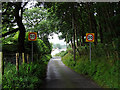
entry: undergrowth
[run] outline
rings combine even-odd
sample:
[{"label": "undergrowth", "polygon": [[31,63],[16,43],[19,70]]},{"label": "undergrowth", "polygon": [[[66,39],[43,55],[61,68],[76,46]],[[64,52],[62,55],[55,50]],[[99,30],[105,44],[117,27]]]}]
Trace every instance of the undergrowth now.
[{"label": "undergrowth", "polygon": [[93,80],[99,85],[102,87],[107,88],[120,88],[119,77],[119,64],[118,60],[115,60],[115,56],[114,54],[112,55],[108,58],[104,50],[101,46],[96,47],[98,48],[92,48],[92,58],[90,63],[89,56],[89,48],[87,49],[85,48],[81,48],[80,50],[81,54],[80,56],[77,51],[76,60],[75,62],[73,59],[73,52],[71,50],[66,53],[62,58],[62,60],[64,64],[72,69],[77,72],[84,75],[89,77]]},{"label": "undergrowth", "polygon": [[5,88],[39,88],[43,81],[46,76],[46,72],[47,64],[51,57],[49,56],[51,55],[46,56],[48,55],[44,56],[42,59],[42,63],[41,61],[37,61],[32,63],[32,62],[28,64],[27,63],[19,65],[19,74],[16,70],[16,66],[13,64],[9,63],[5,64],[5,66],[3,78],[2,87]]}]

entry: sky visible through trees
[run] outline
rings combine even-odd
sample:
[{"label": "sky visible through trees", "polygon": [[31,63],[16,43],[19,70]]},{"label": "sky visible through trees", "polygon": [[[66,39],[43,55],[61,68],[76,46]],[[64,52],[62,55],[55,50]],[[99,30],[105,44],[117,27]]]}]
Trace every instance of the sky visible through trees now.
[{"label": "sky visible through trees", "polygon": [[[105,81],[104,85],[105,83],[108,87],[118,87],[117,80],[114,85],[112,82],[117,79],[117,78],[112,79],[108,83],[108,78],[105,76],[112,77],[113,77],[115,72],[115,76],[118,77],[118,72],[115,70],[119,69],[120,60],[120,48],[119,50],[120,42],[120,2],[64,2],[38,2],[34,1],[32,2],[2,2],[2,32],[0,33],[0,37],[2,36],[1,40],[2,38],[3,54],[5,60],[5,55],[19,53],[20,57],[24,58],[23,59],[22,63],[26,63],[27,66],[28,62],[26,59],[29,55],[31,58],[32,47],[31,45],[33,44],[34,49],[33,52],[34,53],[33,57],[38,66],[43,64],[44,65],[44,71],[42,75],[44,75],[45,69],[47,64],[51,57],[51,52],[55,45],[54,46],[55,43],[58,48],[61,48],[59,44],[63,44],[68,46],[66,52],[61,52],[60,55],[63,59],[63,62],[68,66],[72,68],[72,69],[90,76],[97,80],[101,83],[102,79],[101,77],[103,77]],[[89,42],[86,42],[85,35],[86,37],[86,33],[94,33],[95,37],[95,41],[91,43],[92,51],[92,60],[93,62],[91,63],[92,67],[89,67]],[[37,41],[36,41],[32,43],[28,41],[28,33],[30,32],[36,32],[37,34]],[[4,83],[4,87],[8,87],[9,85],[7,85],[5,81]],[[26,68],[29,72],[28,77],[29,79],[29,75],[33,74]],[[11,75],[13,73],[14,69],[11,71]],[[7,78],[8,82],[10,79],[8,76]],[[85,70],[83,71],[79,71],[82,69],[81,68]],[[84,67],[79,68],[80,65]],[[108,71],[104,74],[103,74],[106,70]],[[21,68],[23,68],[22,64],[21,63]],[[33,85],[28,85],[28,87],[32,86]],[[17,65],[19,66],[17,62],[19,61],[16,61]],[[111,76],[109,76],[109,73],[111,73]],[[113,85],[114,86],[111,86],[111,82]],[[39,72],[42,72],[37,69]],[[9,82],[10,85],[12,82]],[[6,67],[6,69],[8,68],[10,67]],[[15,75],[17,74],[13,74],[13,76]],[[39,74],[38,72],[36,75]],[[9,56],[6,57],[9,58]],[[95,68],[96,66],[97,70]],[[108,68],[111,67],[113,68]],[[91,69],[86,69],[89,68]],[[18,73],[18,68],[17,71]],[[22,71],[20,72],[23,73]],[[5,77],[4,80],[6,79]],[[28,82],[23,82],[26,83]],[[11,86],[12,87],[15,85]]]}]

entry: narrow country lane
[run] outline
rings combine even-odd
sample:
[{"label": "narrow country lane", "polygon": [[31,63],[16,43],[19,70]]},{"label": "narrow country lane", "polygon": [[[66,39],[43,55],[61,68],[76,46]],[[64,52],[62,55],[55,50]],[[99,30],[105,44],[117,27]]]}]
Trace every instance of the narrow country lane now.
[{"label": "narrow country lane", "polygon": [[81,75],[76,73],[76,72],[73,71],[69,68],[63,64],[60,57],[55,57],[53,58],[49,61],[47,73],[47,76],[45,85],[42,87],[47,88],[99,88],[99,86],[97,86],[94,82],[89,79],[86,78]]}]

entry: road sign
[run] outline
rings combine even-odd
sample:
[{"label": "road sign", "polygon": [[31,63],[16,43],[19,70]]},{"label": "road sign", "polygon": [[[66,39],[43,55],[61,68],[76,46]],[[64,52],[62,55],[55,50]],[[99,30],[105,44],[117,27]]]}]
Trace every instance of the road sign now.
[{"label": "road sign", "polygon": [[94,33],[86,33],[86,42],[89,42],[90,54],[90,64],[91,62],[91,42],[94,42],[95,37],[94,39]]},{"label": "road sign", "polygon": [[37,39],[37,33],[35,32],[29,32],[28,36],[28,40],[31,41],[36,41]]},{"label": "road sign", "polygon": [[86,42],[94,42],[94,33],[86,33]]}]

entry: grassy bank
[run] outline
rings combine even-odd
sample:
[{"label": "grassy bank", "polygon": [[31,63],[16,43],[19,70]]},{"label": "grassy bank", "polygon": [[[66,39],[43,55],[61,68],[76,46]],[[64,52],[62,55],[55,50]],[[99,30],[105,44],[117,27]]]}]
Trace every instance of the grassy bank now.
[{"label": "grassy bank", "polygon": [[42,56],[41,60],[33,62],[32,64],[32,62],[28,64],[27,63],[23,64],[22,63],[19,67],[19,75],[16,71],[16,66],[14,64],[8,63],[5,64],[5,68],[3,78],[3,83],[2,81],[3,87],[4,88],[39,88],[43,81],[46,76],[47,64],[51,57],[50,55],[47,55],[43,57]]},{"label": "grassy bank", "polygon": [[[75,62],[73,59],[73,53],[72,49],[70,49],[65,52],[63,52],[59,54],[58,55],[62,56],[62,60],[65,65],[69,67],[75,71],[79,73],[87,76],[93,80],[99,85],[102,87],[107,88],[118,88],[120,86],[119,79],[119,64],[118,60],[115,60],[115,56],[111,54],[109,58],[108,57],[105,53],[104,49],[101,48],[103,47],[92,48],[92,57],[91,62],[90,64],[89,55],[89,48],[84,48],[83,46],[80,50],[81,54],[80,56],[77,51],[76,60]],[[95,51],[98,50],[100,51]]]}]

